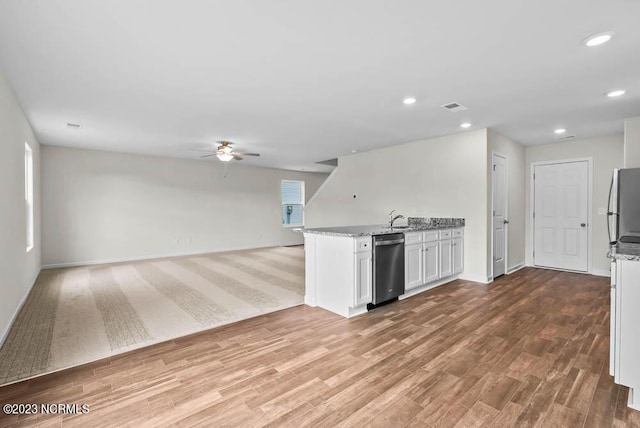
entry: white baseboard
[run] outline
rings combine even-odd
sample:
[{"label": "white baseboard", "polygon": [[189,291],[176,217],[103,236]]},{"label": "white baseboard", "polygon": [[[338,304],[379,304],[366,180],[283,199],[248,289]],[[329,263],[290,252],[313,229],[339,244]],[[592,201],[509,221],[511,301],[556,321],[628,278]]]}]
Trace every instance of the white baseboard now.
[{"label": "white baseboard", "polygon": [[450,276],[431,283],[425,284],[421,286],[411,289],[407,291],[403,294],[398,297],[399,300],[402,300],[432,289],[451,282],[455,281],[459,276]]},{"label": "white baseboard", "polygon": [[526,266],[525,262],[522,262],[518,264],[508,268],[506,273],[509,274],[511,274],[525,267],[527,267]]},{"label": "white baseboard", "polygon": [[301,245],[302,242],[298,243],[290,243],[278,244],[255,247],[235,247],[223,249],[212,249],[188,252],[184,252],[150,255],[121,258],[103,259],[56,263],[46,264],[42,266],[42,269],[48,269],[94,265],[117,263],[147,260],[159,259],[172,257],[191,256],[214,253],[248,250],[262,248],[266,248],[280,246]]},{"label": "white baseboard", "polygon": [[494,279],[491,277],[484,277],[469,275],[465,275],[464,273],[458,276],[459,279],[474,282],[485,284],[491,283],[490,282]]},{"label": "white baseboard", "polygon": [[20,311],[24,305],[30,293],[34,286],[41,271],[39,267],[35,275],[32,279],[30,285],[23,296],[20,302],[9,321],[7,326],[0,336],[0,346],[1,348],[5,341],[6,340],[10,330],[14,323]]},{"label": "white baseboard", "polygon": [[593,269],[592,270],[591,274],[597,276],[609,277],[611,276],[611,272],[609,270]]}]

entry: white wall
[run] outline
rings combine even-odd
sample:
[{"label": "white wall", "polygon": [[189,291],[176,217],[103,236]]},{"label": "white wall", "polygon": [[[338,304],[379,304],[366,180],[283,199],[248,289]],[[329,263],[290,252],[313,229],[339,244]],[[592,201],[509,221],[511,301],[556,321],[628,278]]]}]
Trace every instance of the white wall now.
[{"label": "white wall", "polygon": [[465,241],[465,266],[464,277],[478,281],[486,281],[488,276],[487,265],[487,162],[487,129],[482,129],[360,153],[339,158],[338,168],[309,205],[306,213],[307,227],[315,227],[366,224],[384,224],[387,220],[387,214],[393,209],[406,216],[449,217],[462,217],[466,218]]},{"label": "white wall", "polygon": [[[0,70],[0,345],[4,339],[13,320],[35,280],[40,268],[40,165],[40,150],[38,142],[9,85]],[[24,151],[24,142],[29,144],[33,151],[34,161],[34,204],[35,247],[26,253],[26,233]]]},{"label": "white wall", "polygon": [[306,198],[310,198],[325,179],[327,174],[308,173],[244,166],[237,163],[229,164],[226,179],[223,164],[217,161],[195,161],[65,148],[42,145],[43,207],[43,266],[141,258],[200,252],[209,252],[299,243],[303,242],[303,235],[281,225],[280,181],[284,179],[303,180],[306,184]]},{"label": "white wall", "polygon": [[[598,214],[598,210],[607,207],[608,193],[613,169],[623,167],[623,135],[617,135],[612,136],[535,146],[527,146],[526,151],[527,177],[530,177],[531,162],[550,161],[592,157],[593,178],[592,225],[592,273],[607,274],[610,269],[609,261],[606,256],[609,240],[607,234],[607,216]],[[526,252],[527,264],[532,264],[533,260],[532,251],[532,227],[530,215],[526,216]],[[527,178],[526,193],[526,212],[531,213],[530,200],[530,178]]]},{"label": "white wall", "polygon": [[640,115],[639,117],[631,118],[625,120],[624,129],[624,168],[635,168],[640,167]]},{"label": "white wall", "polygon": [[[507,226],[507,237],[508,247],[506,272],[521,266],[525,263],[525,189],[526,182],[525,147],[492,130],[488,130],[488,203],[488,248],[487,252],[491,255],[492,235],[492,174],[493,152],[505,156],[507,160],[507,218],[510,222]],[[492,259],[488,256],[488,271],[492,272]]]}]

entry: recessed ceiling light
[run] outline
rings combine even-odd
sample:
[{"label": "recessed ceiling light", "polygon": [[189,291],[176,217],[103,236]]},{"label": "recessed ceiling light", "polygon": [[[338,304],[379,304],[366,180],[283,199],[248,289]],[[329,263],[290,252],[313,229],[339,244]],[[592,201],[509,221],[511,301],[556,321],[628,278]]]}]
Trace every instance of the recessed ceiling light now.
[{"label": "recessed ceiling light", "polygon": [[350,151],[352,152],[350,153],[355,153],[358,151],[354,149]]},{"label": "recessed ceiling light", "polygon": [[464,123],[463,123],[459,126],[462,128],[467,128],[471,127],[471,123],[466,122]]},{"label": "recessed ceiling light", "polygon": [[613,32],[602,32],[604,33],[599,33],[588,37],[581,42],[588,47],[592,47],[599,46],[606,43],[611,40],[614,34]]},{"label": "recessed ceiling light", "polygon": [[559,129],[555,129],[554,132],[556,134],[562,134],[566,132],[566,129],[562,128],[557,128]]},{"label": "recessed ceiling light", "polygon": [[607,96],[612,98],[614,97],[618,97],[623,95],[627,92],[624,90],[613,90],[605,94],[607,95]]},{"label": "recessed ceiling light", "polygon": [[410,105],[415,103],[416,101],[416,99],[412,97],[408,97],[403,100],[404,105],[405,104]]}]

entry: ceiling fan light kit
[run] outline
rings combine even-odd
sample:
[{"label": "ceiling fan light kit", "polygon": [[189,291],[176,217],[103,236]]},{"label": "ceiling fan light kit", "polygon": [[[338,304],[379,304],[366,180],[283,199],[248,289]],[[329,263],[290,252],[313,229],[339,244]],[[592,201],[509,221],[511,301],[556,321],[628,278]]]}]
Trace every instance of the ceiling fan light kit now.
[{"label": "ceiling fan light kit", "polygon": [[206,155],[200,157],[210,157],[214,155],[222,162],[228,162],[232,160],[243,160],[243,156],[261,156],[257,153],[249,153],[235,152],[231,146],[229,141],[219,141],[218,143],[220,144],[215,152],[211,152]]}]

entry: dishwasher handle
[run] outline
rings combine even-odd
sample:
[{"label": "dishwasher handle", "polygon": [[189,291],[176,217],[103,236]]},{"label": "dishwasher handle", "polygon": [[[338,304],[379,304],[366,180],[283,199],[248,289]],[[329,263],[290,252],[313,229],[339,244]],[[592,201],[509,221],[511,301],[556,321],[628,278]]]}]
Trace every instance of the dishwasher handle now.
[{"label": "dishwasher handle", "polygon": [[399,244],[403,243],[406,241],[402,238],[400,239],[384,241],[375,241],[375,246],[383,246]]}]

